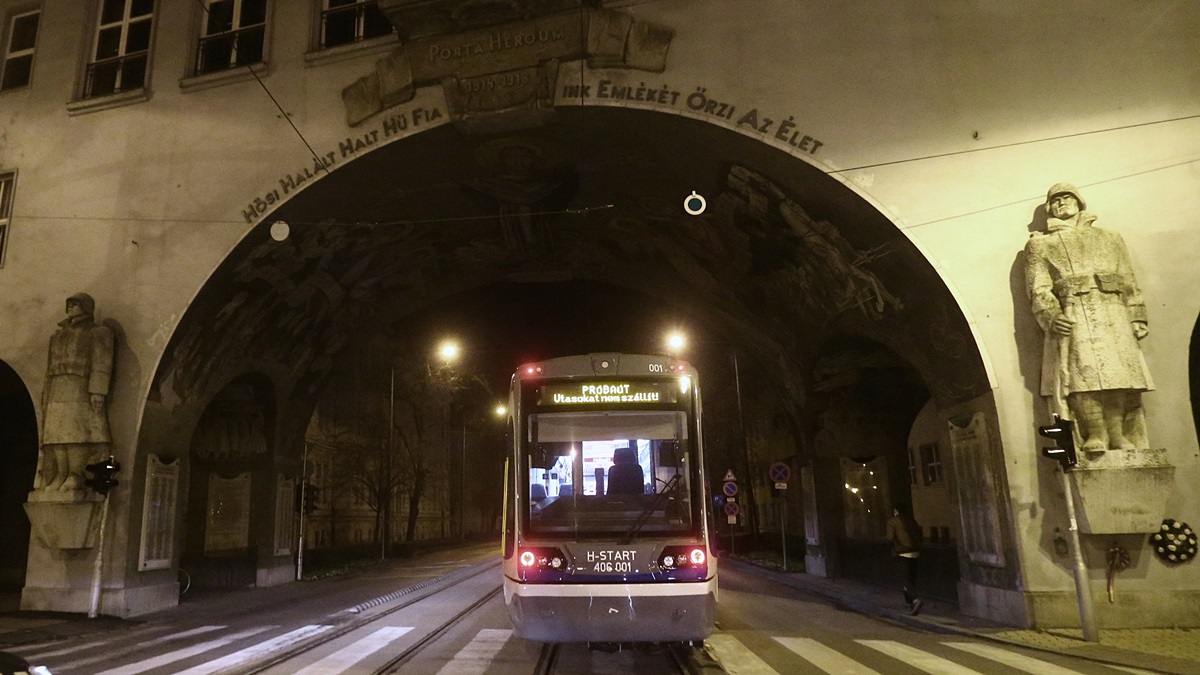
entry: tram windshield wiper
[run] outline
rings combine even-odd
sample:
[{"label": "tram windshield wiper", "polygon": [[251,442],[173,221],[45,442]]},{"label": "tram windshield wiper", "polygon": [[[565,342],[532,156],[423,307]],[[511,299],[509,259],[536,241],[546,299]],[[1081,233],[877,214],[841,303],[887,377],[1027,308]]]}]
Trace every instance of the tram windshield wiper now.
[{"label": "tram windshield wiper", "polygon": [[667,482],[662,491],[656,493],[653,499],[643,510],[630,528],[618,541],[622,545],[631,543],[635,535],[647,521],[649,517],[657,508],[664,496],[674,491],[680,478],[678,473]]}]

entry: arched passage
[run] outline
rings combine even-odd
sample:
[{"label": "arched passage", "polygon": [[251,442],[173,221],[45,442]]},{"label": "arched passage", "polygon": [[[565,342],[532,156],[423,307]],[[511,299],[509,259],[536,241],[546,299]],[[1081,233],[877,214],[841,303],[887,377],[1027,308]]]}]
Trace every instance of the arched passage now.
[{"label": "arched passage", "polygon": [[[278,451],[294,454],[327,375],[358,336],[382,329],[455,296],[508,284],[561,284],[575,279],[629,289],[697,316],[709,339],[725,342],[768,373],[782,413],[796,429],[812,431],[814,372],[829,340],[849,336],[876,341],[909,365],[930,397],[945,405],[971,400],[989,389],[983,360],[960,308],[932,266],[890,220],[840,182],[798,158],[733,131],[678,115],[620,108],[560,109],[548,125],[497,136],[468,136],[449,124],[369,151],[295,194],[247,235],[200,290],[172,337],[153,379],[147,418],[166,421],[251,362],[276,370],[280,416]],[[682,198],[694,191],[706,196],[709,209],[699,217],[683,213]],[[138,447],[152,447],[170,424],[144,424]],[[277,220],[288,223],[289,236],[277,242],[268,231]],[[505,300],[519,307],[518,292]]]},{"label": "arched passage", "polygon": [[[278,513],[277,486],[274,455],[275,400],[270,382],[262,375],[246,375],[226,384],[209,402],[193,433],[187,460],[186,498],[182,501],[188,504],[180,563],[189,572],[196,587],[237,587],[257,584],[258,570],[272,568],[277,551],[275,536],[278,516],[282,516],[290,523],[290,493],[283,513]],[[291,540],[290,527],[285,527],[287,545]]]},{"label": "arched passage", "polygon": [[31,527],[22,506],[32,488],[38,461],[38,433],[36,415],[32,400],[24,384],[15,371],[0,360],[0,540],[6,543],[0,547],[0,590],[15,590],[23,586]]}]

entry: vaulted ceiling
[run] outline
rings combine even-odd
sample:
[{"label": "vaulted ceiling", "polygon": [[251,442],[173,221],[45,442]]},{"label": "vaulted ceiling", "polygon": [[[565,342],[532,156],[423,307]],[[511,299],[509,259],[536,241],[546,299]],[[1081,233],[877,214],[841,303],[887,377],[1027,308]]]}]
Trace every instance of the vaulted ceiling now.
[{"label": "vaulted ceiling", "polygon": [[[557,109],[550,124],[500,135],[476,137],[446,125],[370,151],[315,181],[264,218],[210,279],[180,324],[156,377],[156,392],[165,387],[184,400],[248,362],[273,362],[289,368],[297,381],[314,392],[339,355],[366,330],[393,324],[426,307],[497,284],[589,280],[628,289],[703,318],[711,330],[779,368],[785,390],[799,406],[814,382],[817,360],[836,351],[837,340],[856,335],[882,343],[914,367],[935,397],[945,402],[961,401],[987,390],[986,376],[965,320],[934,270],[894,225],[841,183],[803,161],[742,135],[688,118],[630,109],[588,107]],[[708,201],[703,215],[687,215],[682,201],[694,191]],[[268,234],[276,220],[289,223],[289,237],[278,242]]]}]

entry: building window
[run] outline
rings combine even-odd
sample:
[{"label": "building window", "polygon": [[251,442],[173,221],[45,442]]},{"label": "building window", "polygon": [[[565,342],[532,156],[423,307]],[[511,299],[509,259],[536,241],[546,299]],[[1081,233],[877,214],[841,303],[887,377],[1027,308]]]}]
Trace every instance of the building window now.
[{"label": "building window", "polygon": [[236,67],[262,62],[264,54],[267,0],[207,0],[205,4],[205,29],[198,46],[196,66],[196,75],[223,71]]},{"label": "building window", "polygon": [[917,456],[917,449],[909,446],[907,454],[908,464],[908,469],[910,477],[910,483],[913,487],[919,485],[919,476]]},{"label": "building window", "polygon": [[93,60],[88,64],[83,98],[91,98],[144,88],[147,70],[153,17],[154,0],[102,0]]},{"label": "building window", "polygon": [[15,182],[15,173],[0,173],[0,269],[4,266],[6,248],[11,217],[13,199],[12,195]]},{"label": "building window", "polygon": [[919,447],[920,456],[922,481],[924,485],[932,485],[941,483],[943,479],[943,472],[939,449],[937,444],[926,444]]},{"label": "building window", "polygon": [[28,86],[31,79],[32,66],[40,16],[40,10],[15,15],[9,23],[7,35],[8,40],[0,77],[0,90],[9,90]]},{"label": "building window", "polygon": [[321,20],[321,48],[329,48],[387,35],[393,32],[393,27],[379,8],[377,0],[325,0]]}]

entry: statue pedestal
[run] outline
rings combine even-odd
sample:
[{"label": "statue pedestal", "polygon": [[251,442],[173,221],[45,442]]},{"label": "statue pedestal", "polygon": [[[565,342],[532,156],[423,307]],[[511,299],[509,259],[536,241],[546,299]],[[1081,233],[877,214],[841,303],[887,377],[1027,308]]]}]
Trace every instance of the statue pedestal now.
[{"label": "statue pedestal", "polygon": [[1133,451],[1111,450],[1101,453],[1088,453],[1088,458],[1070,471],[1080,532],[1086,534],[1127,534],[1156,532],[1159,528],[1164,516],[1167,499],[1172,492],[1175,468],[1167,462],[1165,448]]},{"label": "statue pedestal", "polygon": [[95,546],[98,533],[99,516],[104,497],[89,491],[40,491],[30,492],[24,507],[30,521],[33,536],[43,547],[54,550],[70,550],[89,549]]}]

